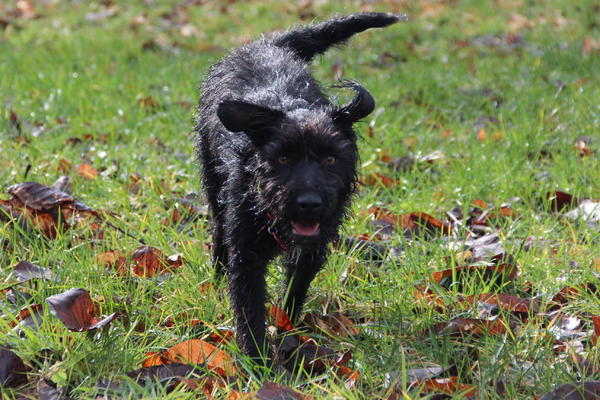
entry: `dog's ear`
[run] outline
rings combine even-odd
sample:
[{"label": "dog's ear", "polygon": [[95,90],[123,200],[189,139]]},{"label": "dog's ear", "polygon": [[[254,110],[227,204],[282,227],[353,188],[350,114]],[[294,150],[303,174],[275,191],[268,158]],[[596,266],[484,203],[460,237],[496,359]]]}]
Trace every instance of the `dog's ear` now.
[{"label": "dog's ear", "polygon": [[346,81],[337,87],[342,87],[349,88],[355,91],[356,93],[354,97],[349,103],[335,111],[333,117],[335,121],[349,123],[353,123],[369,115],[375,109],[375,101],[371,94],[367,90],[357,83],[352,81]]},{"label": "dog's ear", "polygon": [[242,101],[234,100],[228,100],[220,103],[217,109],[217,115],[223,125],[231,132],[239,132],[254,133],[270,126],[274,126],[283,118],[284,114],[280,111],[275,110]]}]

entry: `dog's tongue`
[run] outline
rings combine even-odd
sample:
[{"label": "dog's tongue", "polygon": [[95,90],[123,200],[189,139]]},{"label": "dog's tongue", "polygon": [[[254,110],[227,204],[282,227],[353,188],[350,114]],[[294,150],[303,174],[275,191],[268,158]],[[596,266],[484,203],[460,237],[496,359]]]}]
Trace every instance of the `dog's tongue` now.
[{"label": "dog's tongue", "polygon": [[293,225],[295,232],[300,235],[305,236],[311,236],[316,234],[319,228],[319,223],[312,223],[294,222]]}]

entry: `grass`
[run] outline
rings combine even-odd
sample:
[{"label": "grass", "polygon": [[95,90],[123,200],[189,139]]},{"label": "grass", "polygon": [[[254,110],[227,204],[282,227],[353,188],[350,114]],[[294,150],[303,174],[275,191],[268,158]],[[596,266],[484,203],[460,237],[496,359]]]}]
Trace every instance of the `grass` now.
[{"label": "grass", "polygon": [[[11,347],[32,368],[27,386],[0,389],[3,398],[36,398],[35,383],[43,376],[70,390],[73,398],[96,398],[98,380],[122,375],[141,366],[147,352],[167,348],[186,339],[205,337],[212,327],[232,327],[232,316],[222,284],[202,292],[198,286],[211,280],[208,224],[203,220],[182,226],[164,222],[174,212],[171,197],[201,191],[192,142],[193,106],[197,101],[199,83],[210,66],[229,49],[263,33],[300,23],[300,14],[322,20],[331,14],[356,12],[355,2],[307,2],[308,8],[275,1],[215,2],[181,8],[181,2],[118,2],[115,16],[96,20],[85,16],[108,8],[100,3],[38,2],[35,18],[15,18],[9,5],[0,5],[9,22],[0,33],[0,179],[6,187],[28,180],[50,185],[61,175],[71,175],[73,195],[95,209],[115,212],[110,222],[167,254],[182,253],[185,263],[166,279],[121,278],[106,270],[95,256],[112,248],[130,254],[140,242],[105,225],[103,240],[94,240],[85,229],[70,230],[49,241],[37,232],[24,232],[10,224],[0,225],[0,276],[10,282],[11,267],[24,258],[55,272],[56,282],[36,280],[23,285],[31,299],[16,306],[1,298],[0,343]],[[560,217],[543,200],[549,190],[563,190],[579,198],[600,198],[598,147],[600,80],[598,7],[594,1],[445,1],[369,2],[377,10],[408,12],[409,22],[359,35],[348,46],[330,51],[314,63],[315,74],[327,85],[334,82],[334,64],[374,93],[379,108],[357,128],[361,133],[361,176],[380,173],[398,180],[391,188],[377,183],[362,188],[354,203],[354,215],[342,229],[348,235],[375,233],[366,211],[371,205],[383,206],[398,214],[419,211],[441,218],[456,205],[467,213],[476,198],[498,205],[509,200],[518,218],[501,220],[499,230],[504,247],[519,262],[520,274],[505,292],[525,296],[528,281],[545,305],[562,287],[597,281],[600,237],[598,229]],[[339,352],[351,349],[353,356],[348,366],[361,372],[356,388],[348,388],[328,372],[318,379],[280,374],[273,379],[315,398],[388,399],[396,382],[406,399],[420,396],[401,382],[410,370],[433,364],[451,369],[461,382],[477,386],[481,398],[529,398],[542,395],[561,384],[600,378],[597,374],[581,379],[581,368],[554,350],[546,309],[503,335],[486,334],[474,341],[427,333],[432,325],[460,316],[477,316],[477,307],[442,311],[415,309],[414,286],[427,284],[432,273],[459,264],[457,252],[441,237],[406,240],[398,233],[391,236],[391,245],[405,247],[402,255],[378,264],[364,261],[359,253],[336,250],[311,289],[306,311],[321,313],[339,311],[365,322],[359,335],[339,339],[311,333],[318,342]],[[103,315],[119,311],[123,316],[98,335],[70,332],[45,308],[42,325],[20,338],[8,326],[20,308],[77,286],[89,290]],[[121,398],[196,398],[197,394],[179,388],[168,394],[159,384],[142,387],[132,383],[120,393]],[[397,173],[381,161],[383,156],[426,155],[439,150],[444,157]],[[584,319],[600,314],[600,297],[586,292],[561,310]],[[459,289],[435,289],[449,305],[463,295],[481,294],[491,289],[473,277]],[[282,271],[274,266],[269,277],[273,303],[280,300]],[[83,179],[74,168],[85,161],[102,173],[95,179]],[[590,155],[581,158],[573,142],[582,135],[592,139]],[[262,381],[235,377],[239,389],[256,392]],[[584,341],[586,358],[598,366],[599,349]],[[139,192],[131,192],[132,173],[140,175]],[[522,244],[529,237],[535,237],[533,248],[527,252]],[[501,395],[494,386],[501,378],[507,394]],[[20,133],[11,122],[11,110],[18,116]],[[169,316],[176,322],[171,329],[160,324]],[[189,326],[191,317],[205,321],[202,326]],[[60,170],[61,159],[74,167]],[[251,371],[251,366],[242,359],[241,368]],[[348,94],[329,91],[344,100]]]}]

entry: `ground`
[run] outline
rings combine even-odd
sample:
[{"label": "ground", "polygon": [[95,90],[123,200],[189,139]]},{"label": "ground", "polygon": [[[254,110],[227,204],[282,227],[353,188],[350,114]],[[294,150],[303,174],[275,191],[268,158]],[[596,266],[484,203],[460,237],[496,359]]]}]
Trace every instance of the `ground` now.
[{"label": "ground", "polygon": [[[382,30],[371,30],[316,60],[313,69],[329,94],[344,103],[352,94],[329,87],[340,78],[352,78],[367,87],[377,101],[376,111],[356,127],[361,134],[360,190],[342,234],[347,239],[332,250],[332,257],[310,291],[300,341],[340,358],[313,362],[312,375],[275,366],[269,380],[316,399],[381,399],[418,398],[439,391],[452,398],[535,398],[568,383],[600,380],[600,298],[597,285],[600,268],[599,196],[600,88],[600,9],[596,1],[452,1],[208,1],[62,2],[43,0],[0,4],[0,207],[0,290],[0,345],[16,354],[28,369],[26,381],[9,372],[18,362],[2,353],[0,375],[2,398],[36,398],[39,389],[90,400],[107,391],[100,382],[112,379],[115,398],[197,398],[201,390],[218,398],[241,398],[241,393],[277,392],[255,375],[232,341],[219,341],[212,333],[233,328],[225,284],[213,281],[210,263],[210,221],[201,192],[192,139],[193,115],[200,83],[210,65],[232,47],[258,37],[262,33],[360,10],[404,12],[409,20]],[[184,361],[205,361],[211,375],[175,386],[124,378],[127,373],[147,365],[172,362],[181,353]],[[62,194],[61,220],[56,222],[56,206],[38,210],[18,193],[31,197],[31,186],[8,187],[28,181],[50,186],[61,176],[70,176],[70,194],[93,210],[84,209]],[[90,296],[70,329],[59,319],[66,295],[51,297],[78,287],[67,295]],[[282,273],[276,261],[269,276],[273,306],[280,304]],[[207,360],[191,351],[199,346],[222,358]],[[111,313],[119,313],[102,327],[89,326]],[[31,276],[32,266],[16,265],[25,259],[43,268]],[[183,342],[192,344],[182,351],[164,350]],[[12,217],[28,213],[35,216],[15,224]],[[357,249],[357,243],[384,255]],[[279,341],[288,328],[279,323]],[[227,362],[228,356],[237,360],[236,370]]]}]

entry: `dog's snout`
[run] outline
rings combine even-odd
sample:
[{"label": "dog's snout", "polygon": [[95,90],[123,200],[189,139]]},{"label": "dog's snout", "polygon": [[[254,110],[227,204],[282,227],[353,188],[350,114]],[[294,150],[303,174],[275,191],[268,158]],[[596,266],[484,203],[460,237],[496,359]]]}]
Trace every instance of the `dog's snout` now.
[{"label": "dog's snout", "polygon": [[313,213],[318,212],[321,210],[323,202],[321,196],[316,193],[312,192],[307,192],[309,193],[304,193],[299,195],[296,199],[296,203],[298,208],[301,212]]}]

